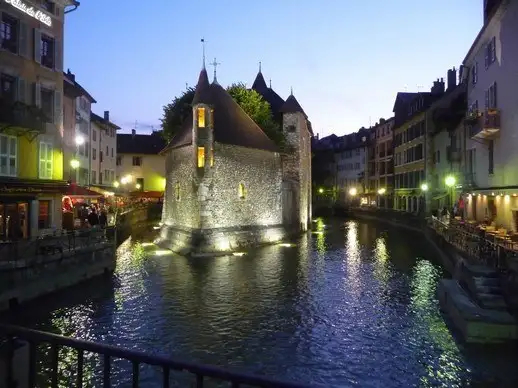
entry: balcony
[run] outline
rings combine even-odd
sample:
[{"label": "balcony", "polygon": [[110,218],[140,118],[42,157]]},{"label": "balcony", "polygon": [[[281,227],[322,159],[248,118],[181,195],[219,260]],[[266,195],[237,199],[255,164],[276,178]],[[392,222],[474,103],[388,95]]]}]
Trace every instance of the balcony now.
[{"label": "balcony", "polygon": [[45,133],[47,118],[40,108],[28,105],[22,102],[12,100],[0,97],[0,132],[4,132],[7,130],[11,133],[17,136],[21,136],[26,135],[30,138],[34,138],[40,134]]},{"label": "balcony", "polygon": [[447,158],[449,163],[456,163],[461,162],[462,155],[460,150],[456,148],[451,148],[453,147],[449,146],[447,148]]},{"label": "balcony", "polygon": [[487,109],[483,114],[480,112],[474,112],[468,115],[468,116],[465,120],[466,125],[468,126],[470,138],[475,139],[489,140],[495,138],[499,134],[501,117],[499,109]]}]

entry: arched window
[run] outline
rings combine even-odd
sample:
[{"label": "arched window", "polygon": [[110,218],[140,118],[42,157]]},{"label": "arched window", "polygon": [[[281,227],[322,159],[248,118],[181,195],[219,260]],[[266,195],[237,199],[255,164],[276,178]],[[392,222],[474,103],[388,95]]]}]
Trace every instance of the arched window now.
[{"label": "arched window", "polygon": [[175,197],[176,201],[180,201],[180,184],[177,182],[175,185]]},{"label": "arched window", "polygon": [[246,195],[246,191],[245,186],[243,183],[240,183],[238,187],[238,195],[240,199],[245,199]]}]

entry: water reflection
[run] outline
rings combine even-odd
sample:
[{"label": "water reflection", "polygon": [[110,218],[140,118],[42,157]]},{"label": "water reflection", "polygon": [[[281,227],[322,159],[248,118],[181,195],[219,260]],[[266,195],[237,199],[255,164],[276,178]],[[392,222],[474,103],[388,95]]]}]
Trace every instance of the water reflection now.
[{"label": "water reflection", "polygon": [[[431,259],[418,235],[409,240],[408,235],[374,225],[350,221],[344,222],[318,219],[313,225],[317,233],[309,233],[289,246],[280,244],[249,252],[245,255],[193,260],[160,251],[154,245],[134,239],[126,241],[119,249],[115,287],[110,283],[99,296],[84,301],[85,291],[76,291],[75,300],[28,310],[25,315],[14,317],[24,323],[83,338],[88,338],[165,355],[224,366],[327,386],[346,386],[353,383],[362,386],[459,386],[477,379],[497,381],[505,376],[497,367],[482,373],[484,352],[460,349],[448,330],[439,312],[435,292],[442,271]],[[150,369],[142,369],[143,386],[156,386],[159,375]],[[115,369],[119,387],[129,383],[127,365],[117,364]],[[98,381],[99,369],[94,359],[90,381]],[[73,365],[74,353],[66,354],[67,365]],[[468,353],[479,357],[476,363],[466,357]],[[506,368],[505,377],[512,375]]]}]

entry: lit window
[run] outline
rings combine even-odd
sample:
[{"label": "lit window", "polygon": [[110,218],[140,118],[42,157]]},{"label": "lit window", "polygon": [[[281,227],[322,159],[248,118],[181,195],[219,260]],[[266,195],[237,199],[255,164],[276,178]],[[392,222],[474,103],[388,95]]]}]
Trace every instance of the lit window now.
[{"label": "lit window", "polygon": [[198,147],[197,164],[198,167],[204,167],[205,163],[205,147]]},{"label": "lit window", "polygon": [[214,151],[215,150],[211,149],[210,162],[210,166],[213,167],[214,163]]},{"label": "lit window", "polygon": [[238,187],[238,195],[240,199],[245,199],[246,194],[246,190],[244,184],[242,183],[240,183]]},{"label": "lit window", "polygon": [[39,159],[39,179],[52,179],[53,167],[53,145],[49,143],[44,142],[40,142]]},{"label": "lit window", "polygon": [[180,199],[180,185],[181,184],[177,183],[175,185],[175,195],[176,201],[179,201]]},{"label": "lit window", "polygon": [[17,138],[12,136],[0,135],[0,176],[17,176]]},{"label": "lit window", "polygon": [[203,128],[205,127],[205,108],[201,107],[197,109],[198,113],[198,127]]}]

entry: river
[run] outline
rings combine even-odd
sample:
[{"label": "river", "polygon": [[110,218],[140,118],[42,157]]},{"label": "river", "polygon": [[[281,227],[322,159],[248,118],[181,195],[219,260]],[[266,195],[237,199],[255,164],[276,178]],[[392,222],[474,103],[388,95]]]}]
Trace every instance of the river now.
[{"label": "river", "polygon": [[[293,242],[292,246],[276,245],[255,250],[244,255],[205,259],[187,259],[159,249],[144,239],[129,238],[118,248],[116,276],[113,280],[100,280],[27,306],[12,319],[18,323],[63,334],[174,357],[323,386],[399,387],[404,386],[459,386],[507,382],[517,377],[516,354],[510,349],[479,347],[464,348],[452,335],[439,311],[436,290],[438,280],[445,275],[434,257],[433,252],[418,235],[376,224],[352,221],[318,219],[314,224],[314,231]],[[120,363],[115,366],[114,386],[130,386],[130,366]],[[144,387],[160,386],[160,371],[145,367],[140,374]],[[73,373],[74,353],[63,353],[64,379]],[[98,360],[91,358],[88,378],[95,387],[99,377]]]}]

